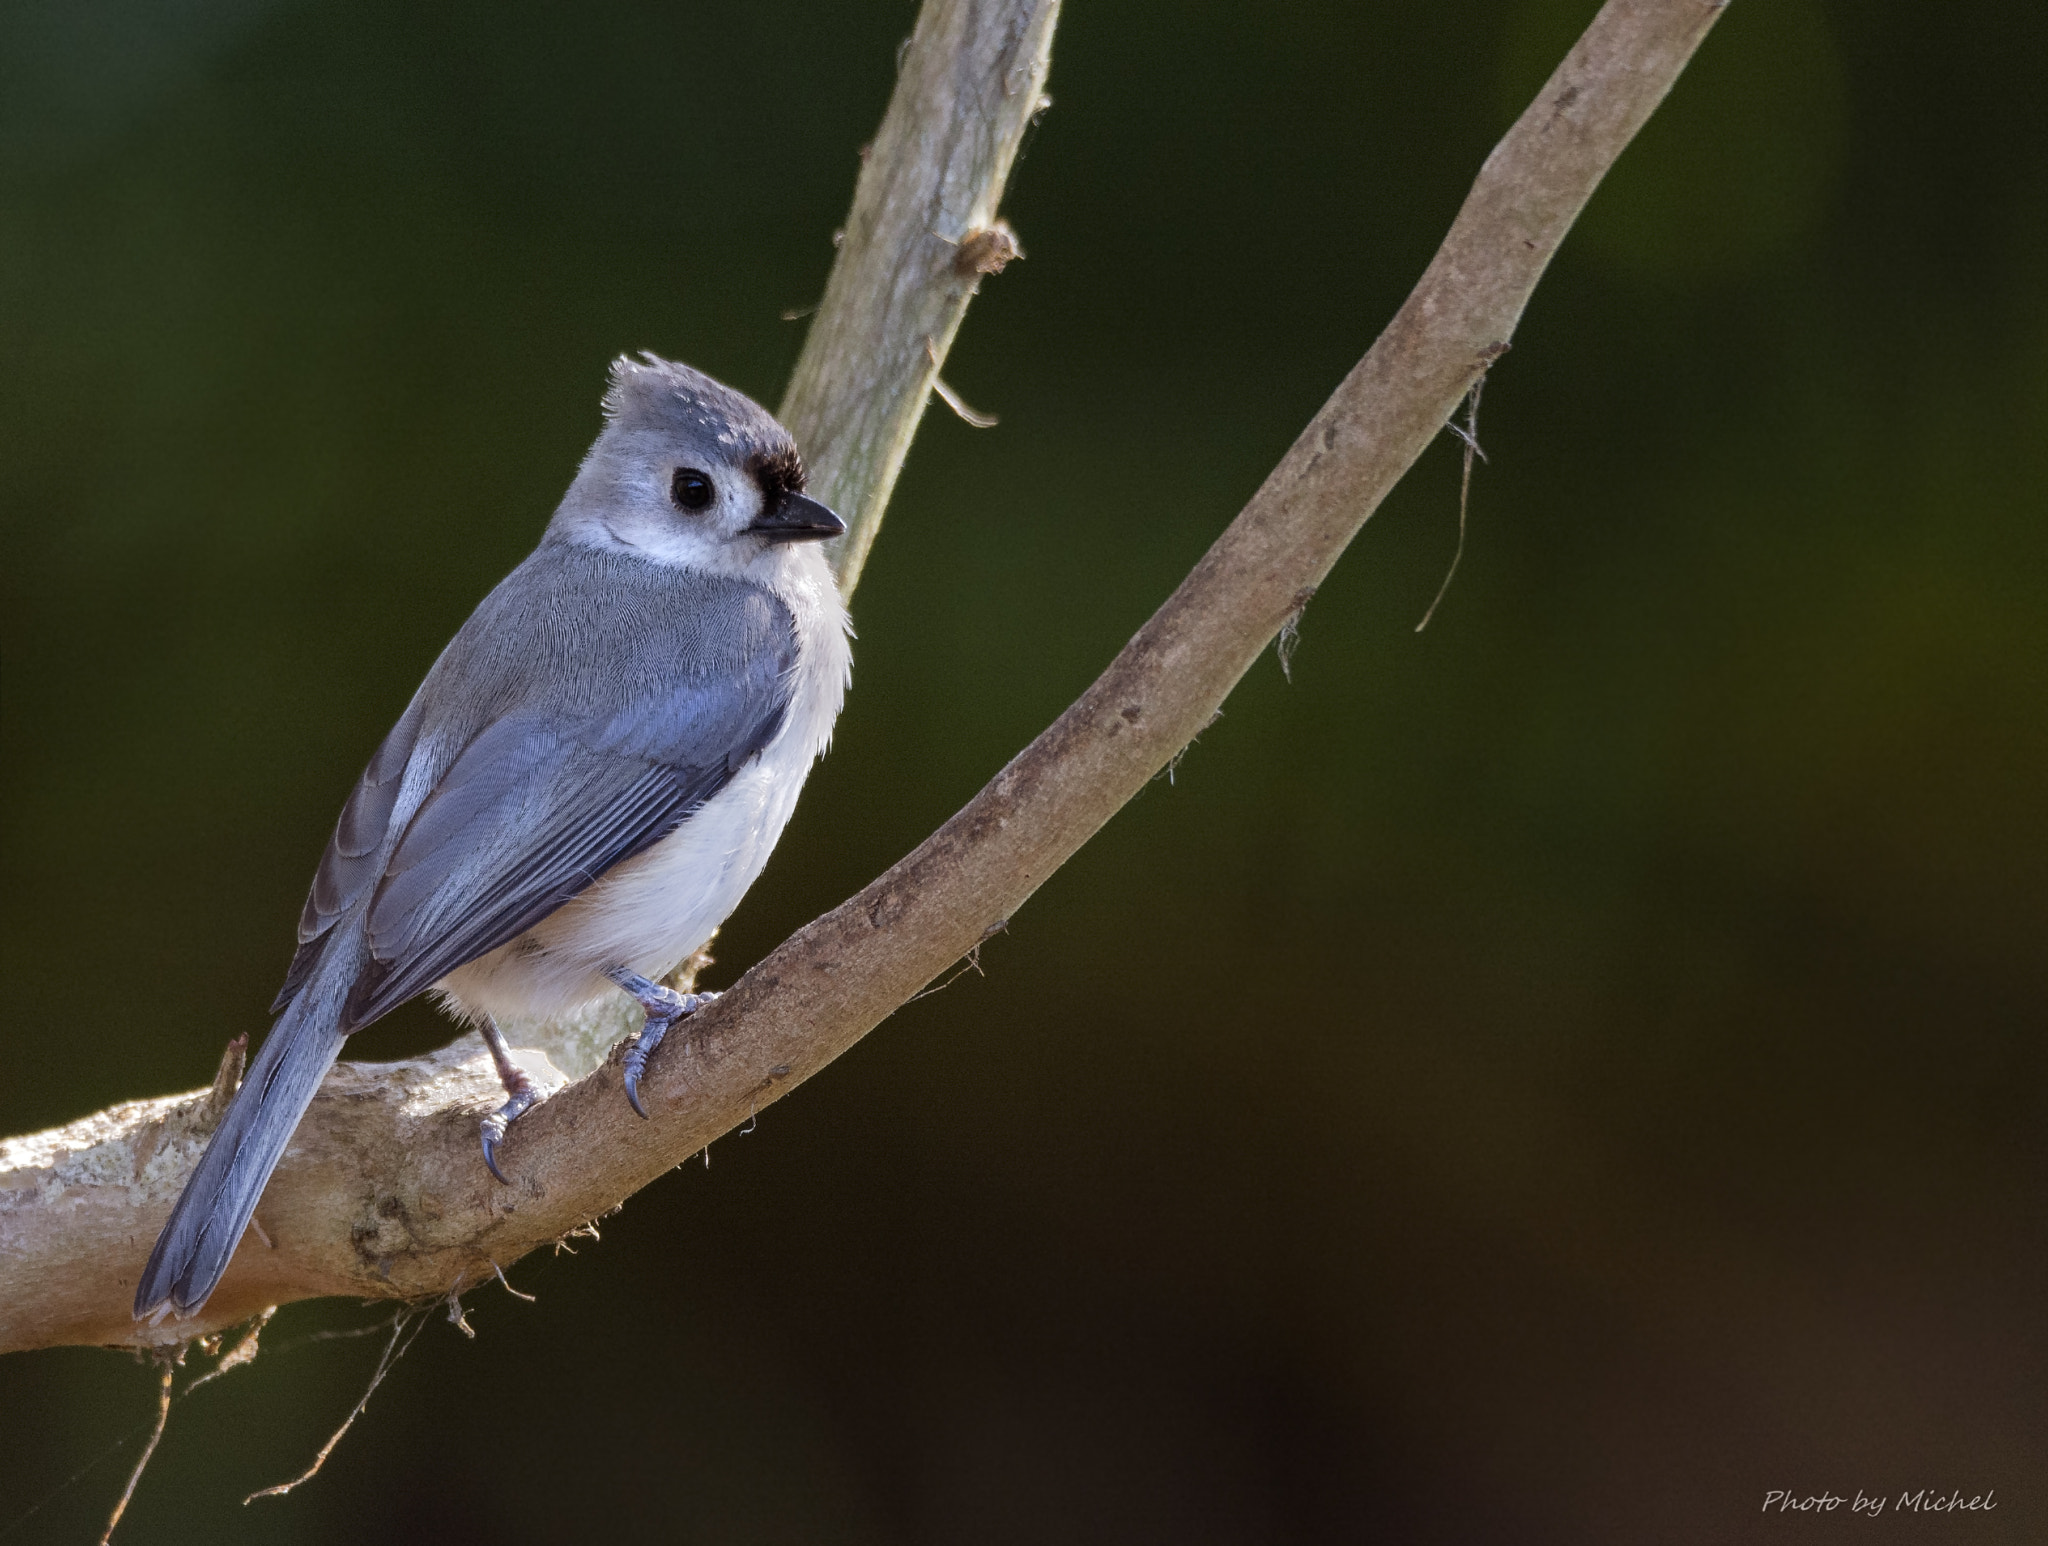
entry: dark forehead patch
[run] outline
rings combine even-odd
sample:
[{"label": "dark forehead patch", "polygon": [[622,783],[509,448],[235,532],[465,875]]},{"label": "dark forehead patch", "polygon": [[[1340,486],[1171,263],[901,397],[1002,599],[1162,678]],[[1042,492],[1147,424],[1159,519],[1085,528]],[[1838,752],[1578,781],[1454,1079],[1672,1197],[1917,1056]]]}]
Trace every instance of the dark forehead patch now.
[{"label": "dark forehead patch", "polygon": [[772,500],[782,495],[802,491],[806,480],[806,470],[800,455],[792,445],[783,446],[757,453],[748,460],[747,467],[765,496]]}]

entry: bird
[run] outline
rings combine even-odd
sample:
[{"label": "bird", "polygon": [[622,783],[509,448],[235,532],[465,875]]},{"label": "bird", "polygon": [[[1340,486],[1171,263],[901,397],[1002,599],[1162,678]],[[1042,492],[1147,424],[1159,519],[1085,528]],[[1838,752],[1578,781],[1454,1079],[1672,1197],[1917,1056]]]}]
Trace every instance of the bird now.
[{"label": "bird", "polygon": [[512,1060],[499,1019],[567,1014],[611,992],[637,1000],[645,1019],[624,1059],[625,1095],[640,1116],[646,1061],[676,1022],[716,995],[679,993],[661,982],[715,933],[765,867],[815,760],[825,752],[851,680],[851,623],[820,542],[845,533],[845,521],[806,491],[806,468],[790,432],[751,399],[686,365],[646,353],[613,361],[598,434],[533,552],[487,595],[442,652],[348,796],[314,877],[271,1028],[159,1235],[134,1295],[136,1319],[193,1315],[217,1286],[288,1143],[347,1036],[426,991],[484,1037],[508,1099],[481,1122],[483,1162],[502,1184],[500,1149],[510,1125],[543,1097]]}]

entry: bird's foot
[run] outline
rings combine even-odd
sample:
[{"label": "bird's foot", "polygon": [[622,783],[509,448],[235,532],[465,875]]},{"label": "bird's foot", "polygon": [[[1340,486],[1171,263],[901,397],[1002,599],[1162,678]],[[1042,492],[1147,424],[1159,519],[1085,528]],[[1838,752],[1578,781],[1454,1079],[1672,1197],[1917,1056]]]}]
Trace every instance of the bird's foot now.
[{"label": "bird's foot", "polygon": [[500,1183],[510,1184],[497,1161],[498,1148],[512,1122],[542,1100],[543,1096],[538,1086],[522,1075],[520,1088],[508,1090],[509,1098],[498,1110],[485,1117],[480,1124],[480,1140],[486,1166]]},{"label": "bird's foot", "polygon": [[608,973],[612,981],[641,1005],[646,1016],[643,1027],[622,1057],[625,1093],[634,1111],[644,1119],[649,1116],[638,1091],[649,1058],[675,1024],[719,997],[715,992],[681,993],[621,968]]},{"label": "bird's foot", "polygon": [[500,1108],[483,1119],[480,1125],[480,1140],[486,1166],[501,1184],[510,1184],[498,1163],[498,1150],[511,1123],[544,1098],[544,1092],[512,1059],[504,1036],[489,1017],[484,1016],[479,1027],[508,1098]]}]

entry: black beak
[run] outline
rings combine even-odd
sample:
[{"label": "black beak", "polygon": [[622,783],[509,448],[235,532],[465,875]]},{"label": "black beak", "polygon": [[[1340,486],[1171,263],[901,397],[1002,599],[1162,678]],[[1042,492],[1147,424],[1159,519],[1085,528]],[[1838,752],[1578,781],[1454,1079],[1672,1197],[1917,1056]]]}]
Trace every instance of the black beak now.
[{"label": "black beak", "polygon": [[814,541],[840,536],[847,530],[845,522],[827,506],[800,493],[786,492],[775,498],[745,531],[772,542]]}]

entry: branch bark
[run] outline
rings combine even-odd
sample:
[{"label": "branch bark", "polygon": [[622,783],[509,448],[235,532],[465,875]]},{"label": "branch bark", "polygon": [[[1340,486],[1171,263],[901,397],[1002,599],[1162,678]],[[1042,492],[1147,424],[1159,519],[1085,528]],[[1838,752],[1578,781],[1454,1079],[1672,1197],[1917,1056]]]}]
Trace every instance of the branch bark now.
[{"label": "branch bark", "polygon": [[779,412],[809,461],[812,491],[848,520],[848,532],[833,544],[832,562],[842,593],[850,600],[912,438],[979,280],[1022,253],[996,210],[1024,133],[1041,109],[1059,0],[928,0],[899,60],[899,84],[866,160],[823,301]]},{"label": "branch bark", "polygon": [[[1312,595],[1338,555],[1509,342],[1530,293],[1597,183],[1666,93],[1723,7],[1700,0],[1611,0],[1486,162],[1444,243],[1404,306],[1192,573],[1086,693],[940,830],[863,892],[793,935],[657,1055],[645,1086],[653,1119],[642,1123],[625,1107],[612,1060],[522,1119],[507,1146],[512,1188],[493,1187],[476,1158],[476,1120],[498,1100],[487,1063],[468,1041],[407,1065],[345,1064],[334,1070],[257,1214],[274,1247],[247,1242],[201,1317],[151,1330],[127,1317],[134,1273],[200,1143],[205,1093],[120,1107],[0,1149],[0,1346],[181,1341],[290,1299],[326,1294],[415,1299],[464,1290],[526,1252],[578,1228],[824,1066],[1013,914],[1043,881],[1203,728],[1237,680]],[[867,486],[885,487],[902,455],[875,458]]]}]

